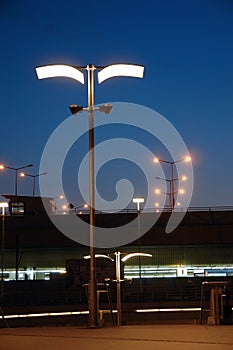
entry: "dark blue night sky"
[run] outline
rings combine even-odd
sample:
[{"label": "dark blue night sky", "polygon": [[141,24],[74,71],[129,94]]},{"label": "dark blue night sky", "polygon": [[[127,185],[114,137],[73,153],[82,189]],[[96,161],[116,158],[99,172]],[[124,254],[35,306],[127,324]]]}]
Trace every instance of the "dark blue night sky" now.
[{"label": "dark blue night sky", "polygon": [[[0,87],[1,109],[1,137],[0,162],[12,167],[33,163],[34,167],[27,171],[32,174],[38,174],[41,155],[48,139],[57,126],[70,116],[69,105],[73,103],[87,106],[87,93],[86,86],[82,86],[71,80],[62,78],[38,80],[34,70],[36,66],[58,63],[81,66],[91,63],[95,65],[108,65],[114,63],[137,63],[145,66],[145,75],[143,79],[124,78],[115,78],[95,87],[95,103],[120,102],[129,102],[148,107],[158,112],[170,121],[182,137],[192,157],[195,179],[192,206],[205,206],[232,205],[233,191],[232,181],[233,173],[232,151],[233,145],[233,1],[226,0],[130,1],[58,1],[17,1],[9,0],[0,2],[1,83]],[[114,197],[114,184],[120,177],[133,178],[132,182],[136,195],[144,195],[144,177],[141,171],[132,167],[124,161],[117,160],[115,165],[108,163],[97,176],[97,185],[101,194],[107,198]],[[76,205],[82,202],[79,191],[75,189],[75,173],[82,155],[87,153],[87,134],[79,144],[82,150],[76,158],[72,149],[65,162],[64,176],[68,199]],[[141,142],[156,155],[167,156],[159,142],[150,136],[132,132],[136,140]],[[0,193],[14,193],[14,173],[8,169],[0,172]],[[119,132],[111,126],[96,133],[96,143],[108,137],[127,137],[127,130],[122,128]],[[19,194],[31,195],[31,178],[19,179]],[[158,186],[155,179],[154,187]],[[39,191],[37,182],[37,195]]]}]

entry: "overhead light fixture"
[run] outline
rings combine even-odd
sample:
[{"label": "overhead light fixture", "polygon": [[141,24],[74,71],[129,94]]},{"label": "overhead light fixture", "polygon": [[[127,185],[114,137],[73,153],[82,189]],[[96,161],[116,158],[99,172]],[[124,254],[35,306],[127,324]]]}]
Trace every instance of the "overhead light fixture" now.
[{"label": "overhead light fixture", "polygon": [[[112,261],[114,261],[114,259],[112,259],[109,255],[101,254],[95,254],[95,258],[104,258],[108,259]],[[84,259],[90,259],[90,255],[86,255],[85,257],[84,255]]]},{"label": "overhead light fixture", "polygon": [[107,79],[118,76],[125,76],[132,77],[143,78],[144,70],[144,66],[128,64],[113,64],[115,65],[111,65],[104,68],[98,72],[98,82],[99,84],[106,80]]},{"label": "overhead light fixture", "polygon": [[44,66],[38,67],[37,66],[36,71],[38,79],[50,78],[55,77],[66,77],[74,79],[78,81],[83,84],[84,84],[84,74],[78,69],[74,67],[66,65],[48,65]]},{"label": "overhead light fixture", "polygon": [[124,262],[133,257],[139,256],[152,257],[152,254],[144,253],[130,253],[128,254],[121,259],[123,262]]},{"label": "overhead light fixture", "polygon": [[112,105],[110,104],[103,104],[105,105],[100,105],[98,110],[101,112],[104,112],[106,114],[110,114],[112,110]]},{"label": "overhead light fixture", "polygon": [[75,114],[82,111],[83,110],[83,106],[75,105],[77,104],[73,104],[69,106],[69,108],[72,114]]},{"label": "overhead light fixture", "polygon": [[133,198],[133,203],[143,203],[144,202],[144,198]]}]

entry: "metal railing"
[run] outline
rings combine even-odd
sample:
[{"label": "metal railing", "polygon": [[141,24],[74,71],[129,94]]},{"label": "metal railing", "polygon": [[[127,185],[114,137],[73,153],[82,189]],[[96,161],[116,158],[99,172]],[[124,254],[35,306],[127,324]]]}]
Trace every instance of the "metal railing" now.
[{"label": "metal railing", "polygon": [[[172,211],[170,208],[166,207],[161,208],[157,207],[158,208],[149,208],[140,210],[144,213],[152,213],[175,212],[179,213],[180,212],[205,212],[226,211],[233,211],[233,206],[210,206],[212,207],[204,206],[197,206],[193,207],[183,208],[185,207],[174,208]],[[120,213],[118,214],[124,213],[137,214],[137,209],[133,208],[125,208],[123,209],[118,209],[110,210],[112,209],[106,210],[96,210],[95,213],[98,214],[109,214]],[[73,211],[76,215],[78,215],[89,214],[89,210],[87,209],[83,209],[80,211],[81,210]]]}]

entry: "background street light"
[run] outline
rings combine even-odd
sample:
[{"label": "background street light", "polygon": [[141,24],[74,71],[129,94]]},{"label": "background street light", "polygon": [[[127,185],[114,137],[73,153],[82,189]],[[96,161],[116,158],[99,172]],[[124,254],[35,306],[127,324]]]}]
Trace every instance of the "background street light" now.
[{"label": "background street light", "polygon": [[55,197],[54,196],[53,200],[59,199],[63,199],[65,197],[62,195],[60,195]]},{"label": "background street light", "polygon": [[0,164],[0,170],[8,169],[16,171],[15,172],[15,196],[19,195],[18,194],[18,170],[19,170],[26,168],[34,166],[32,165],[34,164],[30,164],[16,168],[7,166],[3,164]]},{"label": "background street light", "polygon": [[[138,241],[138,253],[142,252],[141,251],[141,247],[140,230],[140,203],[144,203],[144,198],[133,198],[133,203],[136,203],[137,207],[137,219]],[[140,287],[140,294],[141,292],[141,256],[139,253],[138,257],[139,265],[139,269]]]},{"label": "background street light", "polygon": [[[183,181],[187,181],[187,176],[184,175],[179,178],[175,178],[175,174],[174,176],[175,170],[175,164],[183,161],[184,162],[191,162],[191,157],[189,156],[185,156],[184,158],[179,160],[173,161],[162,160],[162,159],[155,157],[154,160],[155,163],[159,163],[162,162],[170,165],[171,169],[171,175],[170,179],[158,177],[155,178],[158,179],[163,180],[169,183],[169,192],[164,194],[167,194],[169,197],[169,207],[171,211],[174,209],[175,205],[175,196],[177,193],[184,194],[186,190],[182,189],[177,189],[179,190],[175,191],[175,182],[180,180]],[[155,192],[156,194],[160,194],[162,192],[158,189],[156,189]]]},{"label": "background street light", "polygon": [[20,175],[21,177],[25,177],[25,176],[33,178],[32,194],[33,198],[35,195],[35,179],[40,176],[48,174],[45,172],[35,175],[33,175],[22,172]]},{"label": "background street light", "polygon": [[83,205],[75,206],[71,203],[68,205],[68,208],[74,212],[76,214],[82,214],[82,211],[80,210],[77,209],[86,209],[90,208],[88,206],[88,204],[84,203]]},{"label": "background street light", "polygon": [[[90,201],[89,205],[90,209],[90,270],[89,293],[89,305],[90,327],[95,328],[98,326],[97,315],[97,299],[95,275],[95,252],[94,248],[95,244],[94,237],[95,213],[94,182],[94,112],[95,108],[94,103],[94,71],[98,69],[98,82],[101,83],[107,79],[118,76],[125,76],[143,78],[144,71],[144,67],[139,65],[123,64],[116,64],[105,67],[89,64],[86,66],[81,67],[64,65],[50,65],[38,67],[36,68],[36,72],[39,79],[55,77],[66,77],[71,78],[83,84],[84,84],[84,76],[83,71],[86,70],[88,79],[87,83],[88,91],[88,106],[86,110],[88,111],[89,131],[89,179]],[[75,105],[77,106],[71,105],[71,112],[77,113],[86,109],[81,106]],[[101,111],[100,107],[96,109]],[[109,107],[106,113],[109,113]],[[76,112],[74,110],[76,107]]]},{"label": "background street light", "polygon": [[56,199],[64,199],[64,196],[62,195],[58,195],[60,196],[53,197],[53,207],[52,212],[54,212],[54,214],[57,214],[57,210]]}]

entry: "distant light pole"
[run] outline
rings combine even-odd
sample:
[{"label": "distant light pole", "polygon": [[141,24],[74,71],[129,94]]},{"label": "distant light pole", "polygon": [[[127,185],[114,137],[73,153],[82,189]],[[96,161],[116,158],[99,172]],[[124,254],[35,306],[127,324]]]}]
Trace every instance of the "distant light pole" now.
[{"label": "distant light pole", "polygon": [[[138,231],[138,253],[142,252],[141,251],[141,243],[140,234],[141,236],[140,230],[141,232],[140,225],[140,203],[144,203],[144,198],[133,198],[133,203],[136,203],[137,207],[137,215]],[[139,262],[139,277],[141,280],[141,255],[138,256]]]},{"label": "distant light pole", "polygon": [[0,207],[2,210],[1,214],[2,222],[2,230],[1,241],[2,239],[1,246],[2,250],[1,269],[1,302],[0,306],[3,305],[4,293],[4,277],[5,259],[5,210],[8,206],[8,202],[2,202],[0,203]]},{"label": "distant light pole", "polygon": [[34,166],[32,165],[34,164],[30,164],[16,168],[7,166],[3,164],[0,164],[0,170],[8,169],[16,171],[15,172],[15,196],[19,195],[18,194],[18,170],[19,170],[26,168]]},{"label": "distant light pole", "polygon": [[[174,209],[175,205],[175,194],[178,193],[184,193],[184,190],[182,189],[175,191],[175,181],[181,180],[186,182],[187,178],[186,176],[182,176],[181,178],[175,178],[174,171],[174,167],[176,163],[184,161],[185,162],[191,162],[191,157],[189,156],[187,156],[182,159],[174,161],[169,161],[160,159],[160,158],[155,157],[154,160],[155,163],[159,163],[162,162],[170,165],[171,167],[171,178],[169,179],[157,177],[155,178],[158,179],[163,180],[168,182],[169,184],[169,192],[167,193],[165,193],[169,195],[169,206],[171,211]],[[157,191],[156,194],[158,194],[160,193],[159,189],[155,190]]]},{"label": "distant light pole", "polygon": [[[175,206],[175,196],[177,193],[184,194],[185,192],[185,190],[181,188],[176,191],[174,190],[175,186],[174,183],[179,180],[184,181],[188,180],[187,179],[187,176],[181,176],[180,178],[166,179],[167,178],[156,177],[156,179],[165,181],[169,183],[169,192],[163,192],[169,196],[169,206],[171,210],[173,210]],[[158,192],[157,194],[159,194]],[[178,206],[178,203],[177,204]]]},{"label": "distant light pole", "polygon": [[95,329],[98,325],[97,306],[97,299],[95,275],[95,261],[94,236],[95,214],[95,203],[94,190],[95,186],[94,173],[94,111],[97,110],[102,111],[109,114],[111,110],[111,106],[107,105],[96,107],[94,105],[94,71],[98,69],[98,82],[101,83],[107,79],[118,76],[125,76],[143,78],[144,68],[143,66],[128,64],[114,64],[106,67],[89,64],[87,66],[77,67],[79,66],[59,65],[50,65],[38,67],[36,68],[36,72],[39,79],[55,77],[66,77],[71,78],[83,84],[84,84],[84,76],[83,71],[87,70],[88,80],[87,84],[88,90],[88,108],[83,108],[82,106],[74,105],[70,106],[71,113],[75,114],[83,110],[88,110],[89,132],[89,176],[90,204],[89,202],[90,210],[90,270],[89,293],[89,305],[90,327]]},{"label": "distant light pole", "polygon": [[25,177],[25,176],[33,178],[32,194],[33,197],[35,197],[35,179],[40,176],[48,174],[45,172],[35,175],[33,175],[22,172],[20,175],[21,177]]},{"label": "distant light pole", "polygon": [[[152,257],[152,254],[144,253],[122,253],[118,251],[114,253],[115,257],[115,270],[116,278],[115,283],[116,281],[117,297],[117,326],[121,326],[121,318],[122,314],[121,307],[121,282],[123,281],[121,278],[122,271],[121,270],[121,261],[124,262],[131,258],[139,256],[150,257]],[[105,258],[114,261],[111,257],[110,255],[102,254],[95,254],[95,258]],[[90,259],[90,255],[86,255],[88,256],[84,256],[84,259]],[[125,254],[125,255],[121,260],[121,255],[122,255]]]},{"label": "distant light pole", "polygon": [[60,196],[53,197],[53,201],[54,205],[53,208],[55,208],[51,210],[54,211],[54,214],[57,214],[57,210],[56,199],[64,199],[64,196],[62,195],[58,195]]}]

